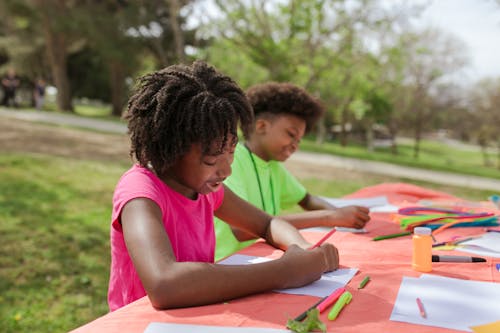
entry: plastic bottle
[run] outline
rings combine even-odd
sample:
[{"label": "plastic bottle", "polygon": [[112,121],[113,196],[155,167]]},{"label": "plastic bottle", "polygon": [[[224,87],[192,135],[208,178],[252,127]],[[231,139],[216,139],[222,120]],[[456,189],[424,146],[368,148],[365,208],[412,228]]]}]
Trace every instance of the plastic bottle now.
[{"label": "plastic bottle", "polygon": [[413,255],[412,266],[414,270],[422,272],[430,272],[432,269],[432,244],[431,229],[424,227],[415,227],[414,230],[414,234],[412,239],[413,245]]}]

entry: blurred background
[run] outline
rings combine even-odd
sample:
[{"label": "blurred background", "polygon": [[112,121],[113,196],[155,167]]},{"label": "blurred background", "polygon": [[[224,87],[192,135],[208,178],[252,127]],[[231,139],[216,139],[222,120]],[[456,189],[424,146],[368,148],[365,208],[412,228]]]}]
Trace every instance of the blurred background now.
[{"label": "blurred background", "polygon": [[[329,110],[316,131],[316,141],[337,140],[344,146],[351,141],[361,142],[371,151],[376,144],[390,146],[397,155],[397,135],[414,138],[414,156],[419,155],[419,142],[425,134],[479,144],[484,149],[500,146],[497,130],[500,125],[500,112],[496,109],[500,96],[500,68],[476,56],[485,50],[478,42],[485,39],[491,45],[500,45],[492,36],[498,36],[500,21],[500,2],[491,0],[430,1],[324,0],[253,0],[159,0],[143,1],[111,0],[98,1],[40,0],[1,0],[0,5],[0,72],[15,71],[20,80],[15,103],[20,106],[36,106],[35,87],[45,86],[44,109],[75,113],[75,105],[89,105],[103,107],[102,113],[119,117],[123,112],[131,87],[139,75],[175,63],[204,59],[235,79],[244,88],[262,81],[290,81],[302,86],[322,99]],[[495,59],[495,49],[489,48],[490,60]],[[485,157],[485,164],[495,163]],[[460,31],[469,32],[469,38]]]},{"label": "blurred background", "polygon": [[[243,89],[264,81],[289,81],[303,87],[323,101],[327,112],[313,132],[302,141],[300,149],[310,152],[417,167],[425,171],[451,172],[461,180],[473,175],[484,178],[489,186],[475,189],[473,179],[466,188],[442,182],[418,181],[413,178],[316,165],[293,159],[288,166],[311,192],[331,197],[340,197],[364,187],[385,182],[407,182],[446,192],[471,201],[483,201],[500,190],[492,188],[500,179],[500,0],[0,0],[0,209],[0,332],[67,332],[108,312],[106,297],[109,274],[109,227],[112,193],[117,180],[130,165],[125,124],[121,117],[138,76],[177,63],[190,63],[196,59],[205,60],[238,82]],[[88,119],[119,125],[119,132],[105,133],[70,125],[49,125],[13,117],[22,114],[64,117],[82,123]]]}]

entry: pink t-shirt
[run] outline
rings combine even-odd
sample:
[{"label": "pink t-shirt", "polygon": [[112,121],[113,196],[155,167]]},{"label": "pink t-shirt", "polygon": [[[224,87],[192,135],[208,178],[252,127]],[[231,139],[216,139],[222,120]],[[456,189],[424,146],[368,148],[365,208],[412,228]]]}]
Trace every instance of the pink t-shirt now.
[{"label": "pink t-shirt", "polygon": [[108,295],[108,302],[111,312],[133,301],[147,295],[132,262],[126,247],[120,219],[121,212],[125,204],[132,199],[141,197],[151,199],[160,207],[164,226],[172,246],[173,251],[178,261],[214,262],[215,239],[213,218],[215,210],[219,207],[223,200],[224,192],[223,188],[215,192],[205,195],[199,194],[196,200],[189,199],[170,188],[148,169],[135,164],[120,179],[115,189],[113,200],[113,207],[110,237],[111,241],[111,265]]}]

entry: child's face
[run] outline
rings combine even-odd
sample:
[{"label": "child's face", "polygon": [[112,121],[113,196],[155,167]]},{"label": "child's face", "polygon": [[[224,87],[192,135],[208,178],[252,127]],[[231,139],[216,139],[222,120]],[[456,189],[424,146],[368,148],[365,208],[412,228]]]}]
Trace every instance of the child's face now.
[{"label": "child's face", "polygon": [[202,152],[201,144],[193,144],[189,152],[177,161],[168,171],[166,178],[167,183],[176,191],[190,198],[196,198],[197,193],[206,194],[216,191],[222,186],[222,182],[231,174],[231,164],[234,158],[235,143],[230,135],[228,142],[224,148],[222,153],[208,154],[204,155]]},{"label": "child's face", "polygon": [[269,119],[258,119],[256,123],[256,131],[261,153],[263,159],[268,161],[270,160],[285,161],[298,149],[300,141],[305,134],[306,126],[306,122],[302,119],[296,116],[290,115],[279,115]]}]

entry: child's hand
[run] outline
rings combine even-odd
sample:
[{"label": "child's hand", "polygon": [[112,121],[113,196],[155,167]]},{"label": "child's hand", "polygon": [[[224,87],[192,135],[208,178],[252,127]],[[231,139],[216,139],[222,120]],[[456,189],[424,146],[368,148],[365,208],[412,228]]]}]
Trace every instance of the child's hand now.
[{"label": "child's hand", "polygon": [[339,257],[337,248],[331,244],[323,244],[323,245],[313,250],[305,250],[295,245],[290,246],[280,260],[284,260],[286,269],[284,273],[285,279],[283,288],[291,288],[303,286],[319,279],[324,272],[332,271],[338,268],[339,264]]},{"label": "child's hand", "polygon": [[369,209],[365,207],[359,206],[346,206],[344,207],[333,209],[330,219],[332,226],[346,227],[353,228],[363,228],[370,219],[369,213]]}]

